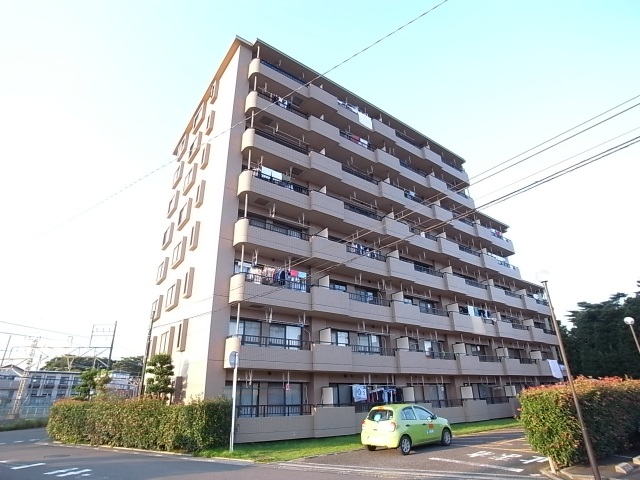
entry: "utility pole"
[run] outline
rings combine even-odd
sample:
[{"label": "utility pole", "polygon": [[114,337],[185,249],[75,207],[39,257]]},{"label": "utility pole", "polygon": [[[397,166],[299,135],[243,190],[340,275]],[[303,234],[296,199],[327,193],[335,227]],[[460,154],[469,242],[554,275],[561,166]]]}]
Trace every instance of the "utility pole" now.
[{"label": "utility pole", "polygon": [[19,384],[17,392],[16,392],[12,408],[8,418],[15,419],[19,418],[20,408],[23,402],[23,396],[26,388],[26,384],[30,376],[30,371],[36,351],[38,342],[38,338],[33,338],[30,348],[30,354],[27,360],[22,377]]},{"label": "utility pole", "polygon": [[6,347],[3,353],[2,360],[0,363],[0,367],[4,366],[4,363],[7,351],[8,351],[10,342],[11,340],[11,335],[9,335],[9,336]]},{"label": "utility pole", "polygon": [[107,371],[111,371],[112,361],[112,354],[114,343],[117,325],[117,320],[114,325],[113,333],[110,346],[109,353],[107,369]]},{"label": "utility pole", "polygon": [[138,394],[138,397],[142,397],[144,393],[144,382],[146,370],[147,363],[150,351],[151,338],[152,336],[153,324],[155,313],[153,310],[150,315],[150,318],[146,343],[145,354],[143,358],[143,362],[141,375]]}]

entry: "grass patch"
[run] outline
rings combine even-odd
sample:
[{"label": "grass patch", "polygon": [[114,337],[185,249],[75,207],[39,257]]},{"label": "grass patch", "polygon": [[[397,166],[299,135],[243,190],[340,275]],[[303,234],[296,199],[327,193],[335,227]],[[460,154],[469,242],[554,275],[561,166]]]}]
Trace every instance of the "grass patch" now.
[{"label": "grass patch", "polygon": [[21,419],[11,422],[4,423],[0,423],[0,431],[8,431],[29,429],[46,427],[48,420],[49,419],[43,418],[39,419]]},{"label": "grass patch", "polygon": [[[198,452],[196,456],[209,457],[217,457],[250,460],[257,462],[276,462],[287,461],[299,458],[357,450],[362,448],[359,434],[315,439],[306,439],[266,442],[234,445],[234,453],[229,452],[228,447],[222,447]],[[454,436],[469,434],[511,427],[519,426],[519,422],[515,419],[509,418],[477,422],[454,424],[452,428]]]}]

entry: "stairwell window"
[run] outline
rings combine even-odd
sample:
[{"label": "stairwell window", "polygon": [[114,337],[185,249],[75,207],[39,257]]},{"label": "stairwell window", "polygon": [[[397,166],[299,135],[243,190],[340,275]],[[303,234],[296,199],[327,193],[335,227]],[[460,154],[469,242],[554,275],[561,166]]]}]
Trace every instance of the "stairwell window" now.
[{"label": "stairwell window", "polygon": [[175,246],[173,250],[171,264],[171,268],[174,269],[180,265],[184,261],[187,239],[187,237],[183,237],[181,241]]},{"label": "stairwell window", "polygon": [[173,214],[176,211],[180,194],[180,192],[179,191],[175,191],[169,203],[167,213],[167,218],[170,218]]},{"label": "stairwell window", "polygon": [[195,184],[198,165],[194,164],[188,172],[184,179],[183,186],[183,195],[186,196],[189,191],[193,186]]},{"label": "stairwell window", "polygon": [[174,229],[174,223],[172,222],[168,228],[165,231],[163,235],[162,245],[162,249],[165,250],[169,245],[171,243]]},{"label": "stairwell window", "polygon": [[175,284],[168,288],[166,295],[165,310],[170,311],[178,305],[180,294],[179,296],[181,285],[181,281],[182,280],[178,279]]},{"label": "stairwell window", "polygon": [[197,248],[198,244],[199,235],[200,227],[200,222],[196,221],[194,225],[191,227],[189,239],[189,250],[193,251]]},{"label": "stairwell window", "polygon": [[156,284],[158,284],[162,283],[165,279],[167,275],[169,259],[170,258],[166,257],[165,258],[161,264],[159,265],[157,269]]},{"label": "stairwell window", "polygon": [[194,207],[199,208],[203,203],[204,201],[205,189],[206,180],[202,180],[198,186],[196,191]]},{"label": "stairwell window", "polygon": [[177,230],[181,230],[188,222],[190,218],[191,213],[191,209],[193,201],[190,197],[182,207],[179,212],[177,223]]}]

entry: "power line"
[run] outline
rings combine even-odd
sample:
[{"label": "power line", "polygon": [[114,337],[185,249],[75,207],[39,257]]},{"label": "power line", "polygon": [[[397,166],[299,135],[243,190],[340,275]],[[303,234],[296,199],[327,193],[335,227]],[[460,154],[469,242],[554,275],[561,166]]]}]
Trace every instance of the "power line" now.
[{"label": "power line", "polygon": [[[634,138],[617,145],[588,158],[575,163],[542,179],[540,179],[528,185],[515,190],[507,194],[490,201],[462,215],[455,216],[450,220],[444,221],[434,226],[428,228],[425,232],[432,231],[461,218],[464,218],[478,211],[482,208],[487,208],[503,202],[537,187],[588,165],[620,151],[640,142],[640,135]],[[270,295],[287,287],[281,287],[275,290],[252,296],[243,300],[244,302]],[[388,248],[417,235],[412,233],[411,235],[379,247],[373,250],[379,250],[383,248]],[[352,259],[332,265],[331,267],[319,272],[322,273],[347,264],[359,258],[359,255]],[[190,316],[189,318],[195,318],[206,315],[215,313],[228,307],[221,307],[216,310],[211,310]],[[168,322],[158,326],[160,328],[181,322],[182,320]]]},{"label": "power line", "polygon": [[90,338],[89,336],[79,335],[71,333],[52,330],[46,329],[39,327],[33,327],[28,325],[9,322],[0,320],[0,323],[2,323],[29,329],[34,329],[45,332],[54,333],[75,337]]},{"label": "power line", "polygon": [[[449,1],[443,0],[438,4],[415,17],[389,33],[381,37],[322,73],[288,93],[285,97],[292,95],[302,88],[308,86],[312,82],[322,78],[331,72],[362,54],[381,42],[392,36],[435,10]],[[39,238],[65,225],[91,211],[127,190],[138,183],[175,162],[175,159],[161,165],[155,169],[138,178],[127,185],[57,225],[31,238]],[[203,145],[210,143],[215,139],[228,132],[240,125],[244,125],[251,117],[247,117],[203,142]],[[273,107],[272,102],[270,104],[254,113],[261,113]]]}]

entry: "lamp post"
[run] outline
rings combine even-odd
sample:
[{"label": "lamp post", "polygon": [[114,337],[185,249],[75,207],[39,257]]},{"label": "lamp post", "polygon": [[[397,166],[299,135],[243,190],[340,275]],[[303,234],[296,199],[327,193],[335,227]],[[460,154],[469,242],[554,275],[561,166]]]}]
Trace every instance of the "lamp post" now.
[{"label": "lamp post", "polygon": [[548,272],[539,272],[538,279],[543,284],[549,305],[558,341],[559,350],[564,364],[569,386],[571,391],[576,411],[577,417],[581,430],[584,443],[588,458],[595,480],[601,480],[601,478],[596,459],[592,446],[590,438],[584,422],[578,397],[571,373],[566,353],[560,332],[560,326],[556,318],[549,291],[548,286]]},{"label": "lamp post", "polygon": [[640,354],[640,344],[634,329],[633,326],[635,322],[634,318],[630,317],[625,317],[624,319],[624,323],[628,325],[629,325],[630,328],[637,347]]}]

